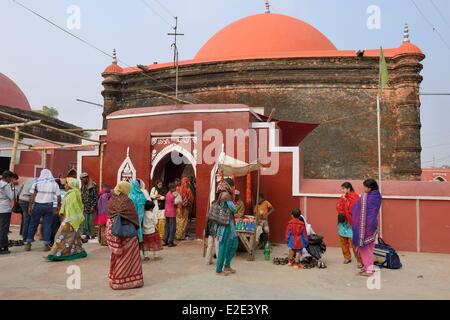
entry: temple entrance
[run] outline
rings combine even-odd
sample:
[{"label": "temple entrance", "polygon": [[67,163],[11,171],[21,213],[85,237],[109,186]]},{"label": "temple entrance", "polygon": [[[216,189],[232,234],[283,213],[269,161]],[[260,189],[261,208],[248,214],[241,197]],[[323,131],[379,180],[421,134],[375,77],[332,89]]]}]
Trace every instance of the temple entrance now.
[{"label": "temple entrance", "polygon": [[189,215],[189,219],[186,231],[186,239],[189,240],[195,239],[196,231],[196,206],[195,183],[196,172],[194,166],[191,161],[194,158],[187,152],[172,151],[166,154],[157,161],[152,169],[152,185],[155,185],[158,180],[162,180],[166,189],[170,183],[175,182],[176,179],[180,179],[183,177],[189,177],[193,186],[192,190],[194,197],[194,203]]}]

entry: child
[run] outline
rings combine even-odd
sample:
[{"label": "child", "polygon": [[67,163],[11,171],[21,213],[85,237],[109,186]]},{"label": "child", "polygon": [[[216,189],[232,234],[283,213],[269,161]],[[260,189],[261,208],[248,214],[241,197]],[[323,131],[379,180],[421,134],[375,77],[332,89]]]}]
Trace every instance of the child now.
[{"label": "child", "polygon": [[157,211],[153,209],[156,207],[153,201],[147,201],[145,205],[145,212],[143,222],[143,242],[144,260],[146,261],[150,260],[149,251],[153,252],[153,256],[154,260],[161,260],[157,252],[162,250],[161,239],[159,234],[156,230],[156,226],[158,222]]},{"label": "child", "polygon": [[300,257],[302,250],[306,245],[308,241],[308,236],[306,230],[305,224],[300,219],[301,213],[299,209],[293,209],[291,213],[292,219],[288,223],[286,230],[286,238],[289,250],[289,262],[288,266],[293,266],[301,270]]}]

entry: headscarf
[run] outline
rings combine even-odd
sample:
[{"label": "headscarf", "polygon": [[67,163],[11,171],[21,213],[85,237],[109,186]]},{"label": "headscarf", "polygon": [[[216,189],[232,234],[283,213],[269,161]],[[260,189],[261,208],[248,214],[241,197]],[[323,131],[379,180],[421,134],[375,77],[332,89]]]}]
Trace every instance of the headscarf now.
[{"label": "headscarf", "polygon": [[65,221],[69,223],[73,227],[76,232],[85,219],[83,214],[84,206],[81,197],[81,193],[79,183],[76,179],[72,178],[67,178],[66,181],[67,184],[70,188],[65,195],[63,201],[60,211],[60,214],[63,214],[65,218]]},{"label": "headscarf", "polygon": [[139,220],[139,228],[138,232],[139,240],[141,241],[143,240],[142,225],[143,220],[145,212],[145,204],[147,200],[144,194],[140,188],[139,182],[137,180],[133,180],[130,182],[131,186],[131,190],[128,196],[132,201],[135,207],[138,214]]},{"label": "headscarf", "polygon": [[36,184],[46,183],[48,182],[52,182],[56,180],[54,178],[51,171],[47,169],[43,169],[40,174],[40,177],[36,180]]},{"label": "headscarf", "polygon": [[120,181],[114,189],[114,193],[108,203],[108,218],[113,218],[119,215],[123,218],[133,223],[136,227],[139,226],[139,219],[134,204],[128,196],[131,187],[130,183],[124,181]]},{"label": "headscarf", "polygon": [[382,199],[381,193],[377,189],[369,193],[365,193],[356,203],[353,207],[352,212],[352,219],[353,243],[357,248],[364,247],[372,243],[376,240],[378,229],[378,216],[381,205]]},{"label": "headscarf", "polygon": [[192,204],[193,200],[193,196],[192,191],[190,187],[190,181],[188,177],[183,177],[181,181],[180,193],[183,200],[183,203],[187,203]]},{"label": "headscarf", "polygon": [[146,200],[151,201],[151,198],[146,188],[146,186],[143,180],[141,179],[137,179],[140,185],[140,188],[146,199]]},{"label": "headscarf", "polygon": [[114,194],[118,196],[121,194],[123,194],[127,196],[129,195],[131,188],[131,186],[129,182],[125,181],[120,181],[116,186],[114,190]]}]

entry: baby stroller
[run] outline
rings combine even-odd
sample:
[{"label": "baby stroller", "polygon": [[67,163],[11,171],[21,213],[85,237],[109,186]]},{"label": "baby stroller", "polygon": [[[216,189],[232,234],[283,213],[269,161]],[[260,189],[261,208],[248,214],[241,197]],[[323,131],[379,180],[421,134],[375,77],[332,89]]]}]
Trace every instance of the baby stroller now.
[{"label": "baby stroller", "polygon": [[305,269],[310,269],[316,267],[322,269],[326,268],[326,264],[322,261],[322,256],[326,251],[326,245],[323,240],[323,236],[315,234],[310,234],[308,244],[306,250],[309,254],[302,259],[301,263]]}]

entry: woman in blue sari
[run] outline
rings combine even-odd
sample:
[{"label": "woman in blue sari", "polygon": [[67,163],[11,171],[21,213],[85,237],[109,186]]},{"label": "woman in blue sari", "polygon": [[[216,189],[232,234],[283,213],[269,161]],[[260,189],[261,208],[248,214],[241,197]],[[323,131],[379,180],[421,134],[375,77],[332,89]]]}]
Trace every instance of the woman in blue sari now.
[{"label": "woman in blue sari", "polygon": [[378,235],[378,217],[382,201],[382,197],[377,182],[371,178],[363,182],[364,188],[364,193],[360,199],[355,204],[352,209],[352,221],[353,243],[361,257],[363,268],[359,275],[368,277],[372,276],[374,272],[373,263],[373,253],[375,246],[375,242]]},{"label": "woman in blue sari", "polygon": [[144,194],[141,189],[139,181],[135,180],[130,181],[131,186],[131,190],[128,196],[132,201],[135,207],[138,214],[139,220],[139,225],[138,234],[139,242],[142,243],[143,241],[142,224],[145,212],[145,204],[147,200]]},{"label": "woman in blue sari", "polygon": [[236,273],[235,269],[231,268],[231,263],[236,253],[239,244],[237,234],[235,228],[234,213],[236,212],[236,208],[232,200],[231,194],[234,183],[232,179],[227,178],[219,183],[216,194],[216,200],[222,208],[228,208],[231,212],[230,217],[230,221],[228,225],[220,225],[216,223],[212,223],[211,229],[213,235],[219,243],[217,257],[216,274],[220,276],[227,276]]}]

